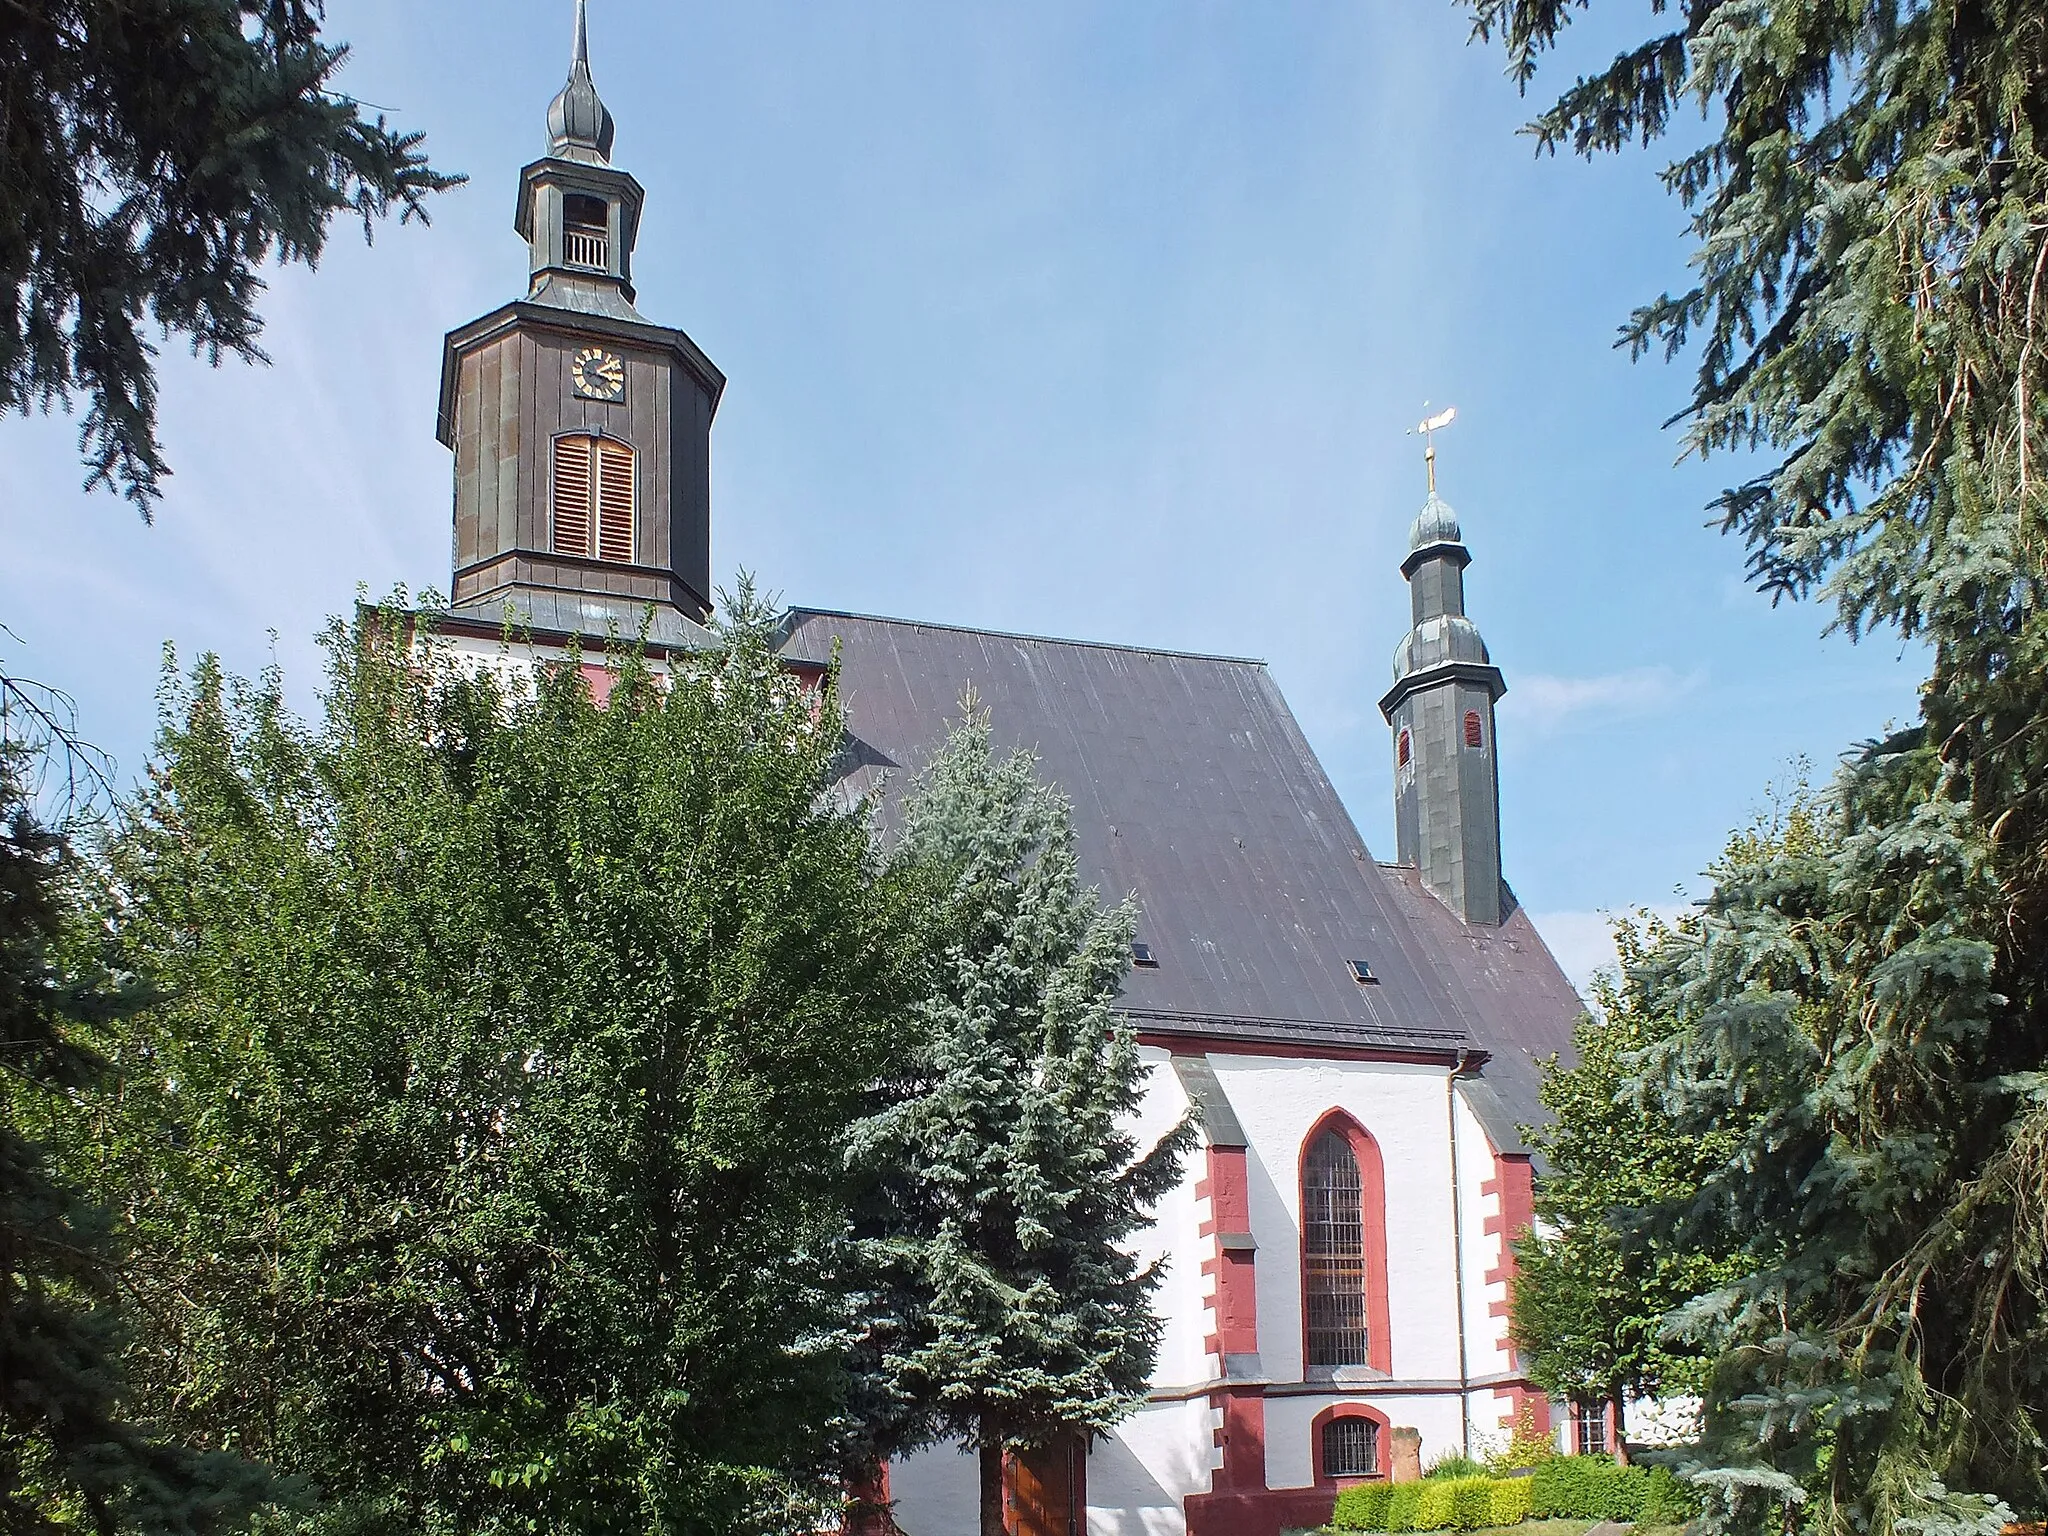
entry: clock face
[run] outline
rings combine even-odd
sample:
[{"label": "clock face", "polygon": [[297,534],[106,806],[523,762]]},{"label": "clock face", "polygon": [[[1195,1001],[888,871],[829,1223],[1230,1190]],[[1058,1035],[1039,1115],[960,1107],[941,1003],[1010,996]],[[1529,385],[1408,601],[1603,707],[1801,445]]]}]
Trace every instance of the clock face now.
[{"label": "clock face", "polygon": [[597,347],[586,347],[575,356],[571,371],[574,390],[577,396],[602,401],[618,401],[623,397],[625,385],[624,365],[617,356]]}]

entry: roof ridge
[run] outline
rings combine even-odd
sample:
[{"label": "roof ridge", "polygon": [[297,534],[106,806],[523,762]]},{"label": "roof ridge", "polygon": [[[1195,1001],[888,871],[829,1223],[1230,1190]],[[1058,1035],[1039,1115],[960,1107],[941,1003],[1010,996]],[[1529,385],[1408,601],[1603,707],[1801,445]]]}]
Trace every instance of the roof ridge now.
[{"label": "roof ridge", "polygon": [[1181,650],[996,629],[973,625],[921,619],[911,619],[836,609],[791,605],[789,612],[792,616],[847,619],[917,628],[980,635],[992,638],[1201,661],[1214,662],[1268,669],[1268,662],[1259,658]]}]

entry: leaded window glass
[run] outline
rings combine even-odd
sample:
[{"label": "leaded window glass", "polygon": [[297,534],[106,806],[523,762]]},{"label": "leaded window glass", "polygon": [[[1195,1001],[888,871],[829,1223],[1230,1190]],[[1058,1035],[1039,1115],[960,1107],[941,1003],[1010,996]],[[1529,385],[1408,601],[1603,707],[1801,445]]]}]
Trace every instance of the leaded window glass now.
[{"label": "leaded window glass", "polygon": [[1367,1365],[1368,1349],[1362,1179],[1356,1155],[1345,1137],[1333,1129],[1320,1134],[1310,1148],[1304,1170],[1303,1205],[1307,1363],[1312,1369]]}]

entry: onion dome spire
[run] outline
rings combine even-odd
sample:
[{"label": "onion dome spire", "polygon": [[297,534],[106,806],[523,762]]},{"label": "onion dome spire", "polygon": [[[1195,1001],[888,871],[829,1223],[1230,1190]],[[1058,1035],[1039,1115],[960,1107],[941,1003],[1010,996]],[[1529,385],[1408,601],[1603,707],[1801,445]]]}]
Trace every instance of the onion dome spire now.
[{"label": "onion dome spire", "polygon": [[614,136],[614,119],[597,94],[589,68],[588,55],[586,0],[576,0],[572,61],[568,80],[550,104],[547,114],[550,154],[571,159],[591,159],[608,163]]}]

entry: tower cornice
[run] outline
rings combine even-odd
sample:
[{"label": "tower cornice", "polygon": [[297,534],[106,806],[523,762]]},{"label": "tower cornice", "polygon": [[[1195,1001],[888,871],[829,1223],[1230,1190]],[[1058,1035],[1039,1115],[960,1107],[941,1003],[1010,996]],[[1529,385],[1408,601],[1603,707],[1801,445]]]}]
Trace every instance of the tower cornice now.
[{"label": "tower cornice", "polygon": [[1486,688],[1496,704],[1508,689],[1500,668],[1489,664],[1460,661],[1450,661],[1411,672],[1399,678],[1378,703],[1381,711],[1391,724],[1395,712],[1403,701],[1416,693],[1453,683],[1463,682]]},{"label": "tower cornice", "polygon": [[509,330],[522,327],[578,338],[592,335],[671,353],[706,391],[714,416],[727,381],[722,372],[684,331],[642,320],[631,320],[601,313],[579,311],[528,300],[515,300],[445,335],[438,407],[437,438],[445,446],[453,447],[459,357]]}]

